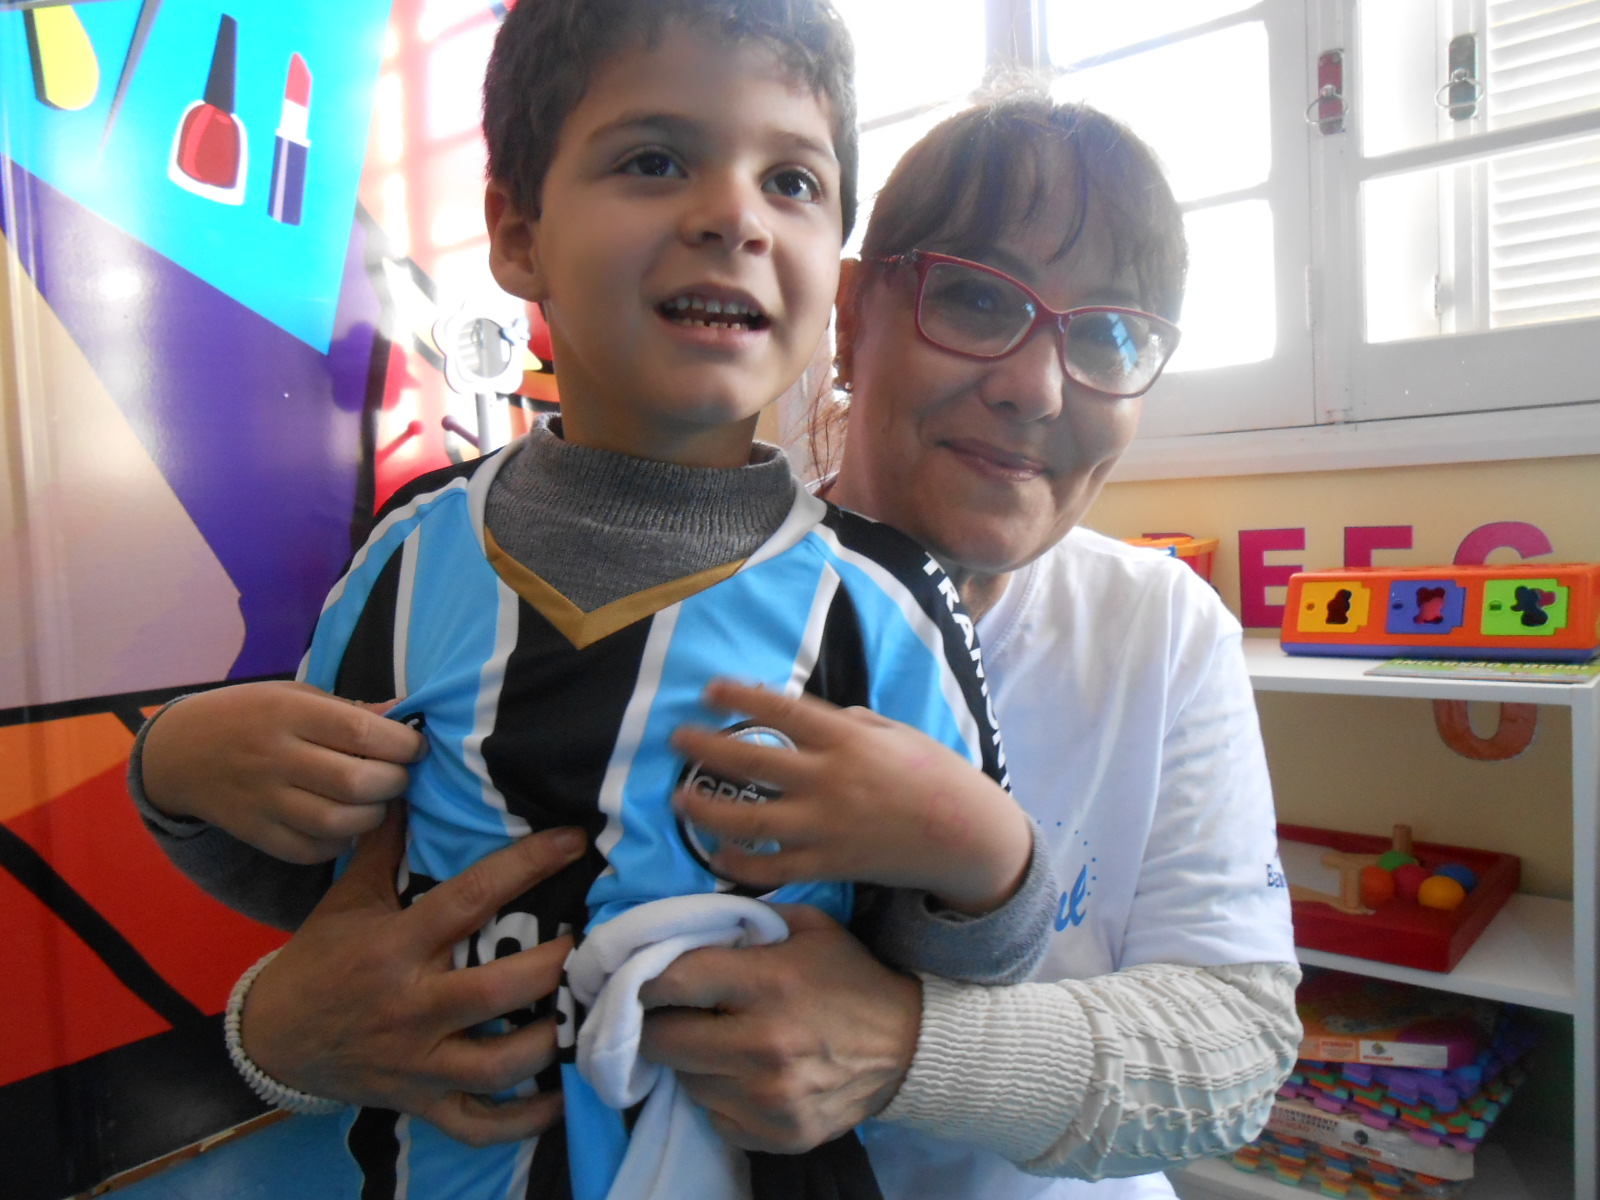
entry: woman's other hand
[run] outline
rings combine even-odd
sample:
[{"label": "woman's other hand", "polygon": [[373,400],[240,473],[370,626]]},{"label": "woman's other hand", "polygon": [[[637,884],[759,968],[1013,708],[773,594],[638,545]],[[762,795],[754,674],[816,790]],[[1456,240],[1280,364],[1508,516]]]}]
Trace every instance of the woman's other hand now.
[{"label": "woman's other hand", "polygon": [[[758,780],[784,792],[781,801],[758,804],[736,803],[692,790],[681,790],[673,800],[683,818],[723,840],[711,864],[718,872],[747,885],[767,889],[798,880],[843,879],[932,892],[948,907],[972,914],[988,912],[1010,898],[1026,875],[1032,848],[1032,823],[1011,795],[958,754],[918,730],[861,708],[841,709],[809,695],[794,697],[720,680],[708,686],[704,699],[713,707],[745,714],[788,735],[798,750],[756,745],[704,728],[681,727],[672,737],[676,750],[729,779]],[[777,844],[771,853],[751,853],[729,843],[731,838],[749,844]]]},{"label": "woman's other hand", "polygon": [[579,830],[559,829],[531,835],[484,859],[400,909],[393,882],[404,846],[403,813],[398,809],[379,829],[361,839],[348,867],[292,939],[256,978],[244,1005],[240,1039],[247,1055],[278,1081],[317,1096],[416,1114],[469,1146],[533,1137],[559,1118],[562,1101],[557,1091],[496,1104],[483,1098],[532,1078],[555,1060],[555,1024],[549,1018],[495,1037],[468,1034],[473,1027],[507,1012],[530,1006],[555,990],[571,941],[564,937],[476,967],[452,969],[451,948],[508,902],[581,856],[586,842]]},{"label": "woman's other hand", "polygon": [[366,706],[339,699],[311,686],[283,680],[234,685],[189,696],[163,711],[146,732],[142,753],[142,781],[147,800],[162,813],[204,820],[271,856],[300,865],[328,861],[349,850],[352,839],[379,826],[388,801],[403,794],[408,780],[406,765],[421,758],[427,741],[417,732],[380,714],[393,704]]},{"label": "woman's other hand", "polygon": [[921,1023],[921,984],[882,965],[844,928],[812,907],[779,905],[792,933],[785,943],[745,949],[704,948],[682,956],[640,992],[648,1012],[641,1045],[645,1058],[675,1070],[686,1092],[705,1109],[724,1140],[743,1149],[796,1154],[826,1142],[881,1111],[892,1099],[912,1062]]}]

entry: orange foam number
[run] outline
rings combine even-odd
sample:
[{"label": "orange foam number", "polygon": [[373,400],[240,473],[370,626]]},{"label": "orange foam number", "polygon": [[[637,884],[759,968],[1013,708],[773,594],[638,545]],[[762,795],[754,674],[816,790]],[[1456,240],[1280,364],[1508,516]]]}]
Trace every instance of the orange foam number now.
[{"label": "orange foam number", "polygon": [[[1460,755],[1479,761],[1503,761],[1519,755],[1532,743],[1536,731],[1538,714],[1537,706],[1524,704],[1502,704],[1496,732],[1490,738],[1481,738],[1471,729],[1466,702],[1437,700],[1433,703],[1436,726],[1444,742]],[[1513,549],[1524,558],[1552,553],[1553,548],[1546,535],[1537,526],[1515,521],[1490,523],[1473,530],[1459,545],[1453,561],[1459,565],[1483,565],[1494,550],[1504,548]]]},{"label": "orange foam number", "polygon": [[1535,705],[1516,703],[1500,704],[1498,726],[1491,737],[1484,738],[1475,733],[1469,721],[1467,703],[1463,701],[1434,700],[1433,705],[1436,726],[1445,744],[1462,756],[1479,761],[1503,761],[1519,755],[1532,743],[1537,727],[1538,709]]}]

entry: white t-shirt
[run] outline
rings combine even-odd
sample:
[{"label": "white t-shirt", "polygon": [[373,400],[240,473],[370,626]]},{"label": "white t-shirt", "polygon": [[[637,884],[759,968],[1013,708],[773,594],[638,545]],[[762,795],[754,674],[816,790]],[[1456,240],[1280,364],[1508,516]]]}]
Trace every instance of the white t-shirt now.
[{"label": "white t-shirt", "polygon": [[[1017,798],[1044,828],[1063,890],[1050,947],[1035,979],[1086,979],[1143,963],[1213,966],[1294,960],[1289,900],[1277,858],[1274,810],[1252,691],[1239,647],[1241,628],[1210,588],[1178,560],[1079,529],[1011,579],[1004,596],[978,626]],[[1173,1195],[1163,1175],[1091,1183],[1031,1176],[991,1153],[876,1122],[867,1128],[868,1147],[887,1200],[1126,1200]]]}]

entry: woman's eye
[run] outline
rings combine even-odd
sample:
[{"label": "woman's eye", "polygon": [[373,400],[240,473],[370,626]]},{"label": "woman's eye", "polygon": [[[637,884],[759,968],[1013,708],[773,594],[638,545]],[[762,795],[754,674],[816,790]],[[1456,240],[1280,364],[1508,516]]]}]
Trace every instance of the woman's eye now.
[{"label": "woman's eye", "polygon": [[766,182],[765,190],[789,199],[809,202],[818,200],[821,195],[821,184],[810,172],[798,169],[786,169],[776,173]]},{"label": "woman's eye", "polygon": [[973,315],[992,316],[1010,316],[1027,307],[1025,300],[1019,303],[1020,297],[1008,294],[1008,289],[982,280],[960,279],[947,282],[937,288],[933,301],[940,307]]},{"label": "woman's eye", "polygon": [[660,151],[644,151],[631,156],[622,163],[620,169],[622,173],[653,178],[678,178],[684,175],[683,169],[670,155]]}]

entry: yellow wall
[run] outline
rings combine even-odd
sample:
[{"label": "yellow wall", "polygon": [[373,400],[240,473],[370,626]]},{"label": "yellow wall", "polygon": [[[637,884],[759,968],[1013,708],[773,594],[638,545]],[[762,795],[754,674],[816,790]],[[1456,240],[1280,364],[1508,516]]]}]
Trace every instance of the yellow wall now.
[{"label": "yellow wall", "polygon": [[[1417,838],[1516,853],[1523,862],[1523,891],[1566,898],[1571,895],[1570,728],[1565,709],[1542,709],[1536,741],[1522,756],[1499,764],[1469,761],[1448,748],[1435,732],[1431,705],[1423,701],[1267,694],[1258,697],[1280,815],[1284,821],[1384,834],[1394,821],[1408,821]],[[1114,537],[1175,530],[1222,539],[1211,579],[1230,608],[1239,612],[1238,532],[1243,529],[1305,528],[1305,550],[1268,552],[1267,562],[1318,569],[1342,566],[1346,526],[1412,525],[1413,549],[1376,551],[1375,565],[1449,564],[1463,538],[1479,526],[1496,522],[1525,522],[1541,528],[1554,549],[1543,561],[1600,561],[1600,457],[1370,470],[1110,484],[1084,523]],[[1495,727],[1496,707],[1474,705],[1474,728],[1486,735]],[[1501,550],[1490,561],[1514,561],[1516,554]],[[1282,588],[1268,591],[1271,603],[1283,603]],[[1275,637],[1275,629],[1246,632]]]}]

